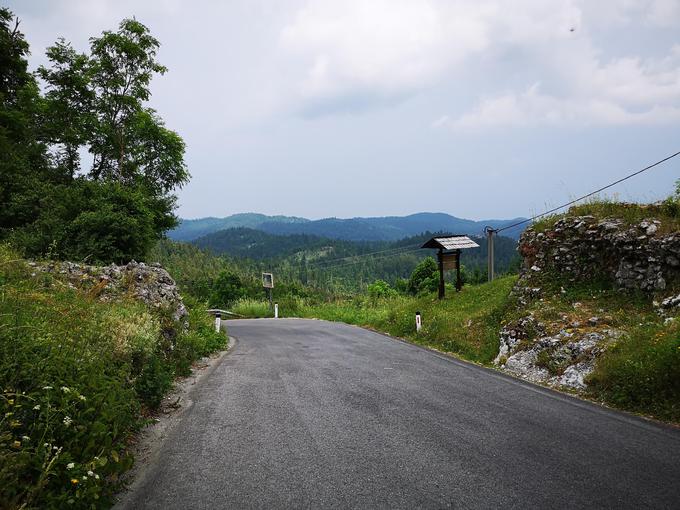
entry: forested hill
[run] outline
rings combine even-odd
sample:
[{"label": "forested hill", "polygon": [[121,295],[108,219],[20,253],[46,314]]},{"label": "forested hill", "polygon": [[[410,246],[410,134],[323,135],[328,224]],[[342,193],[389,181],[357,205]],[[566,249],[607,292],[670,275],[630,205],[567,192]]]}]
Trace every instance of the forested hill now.
[{"label": "forested hill", "polygon": [[[432,250],[420,249],[421,245],[435,234],[428,232],[395,241],[349,241],[302,234],[284,235],[275,235],[249,228],[237,228],[219,231],[194,240],[193,244],[212,253],[240,259],[248,259],[262,266],[301,280],[305,284],[310,278],[317,282],[333,278],[343,280],[347,289],[357,289],[379,278],[391,282],[408,277],[421,259],[434,255]],[[463,250],[462,261],[470,281],[484,281],[486,277],[487,245],[484,238],[477,238],[480,248]],[[496,266],[499,273],[511,270],[518,262],[515,239],[499,236],[495,242]]]},{"label": "forested hill", "polygon": [[182,219],[177,227],[169,232],[168,235],[171,239],[181,241],[190,241],[214,232],[222,230],[243,227],[254,229],[265,223],[279,224],[296,223],[305,223],[311,221],[304,218],[281,216],[268,216],[263,214],[253,213],[241,213],[222,218],[210,217],[191,220],[192,219]]},{"label": "forested hill", "polygon": [[[233,215],[225,218],[207,218],[192,220],[181,220],[179,226],[167,234],[173,240],[191,241],[220,230],[238,227],[246,227],[277,235],[305,234],[334,239],[357,241],[394,241],[407,237],[418,235],[427,231],[449,232],[477,236],[482,234],[484,227],[488,225],[497,228],[512,224],[521,219],[498,220],[494,219],[476,221],[458,218],[445,213],[429,213],[425,212],[404,216],[353,218],[348,219],[330,218],[315,220],[284,216],[269,216],[251,213]],[[521,226],[504,232],[504,235],[517,239],[522,230]]]}]

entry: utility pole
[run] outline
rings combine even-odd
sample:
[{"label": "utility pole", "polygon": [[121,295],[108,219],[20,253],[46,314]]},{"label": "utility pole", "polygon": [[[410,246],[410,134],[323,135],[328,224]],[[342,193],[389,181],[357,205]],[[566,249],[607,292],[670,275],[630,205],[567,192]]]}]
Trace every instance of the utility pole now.
[{"label": "utility pole", "polygon": [[497,231],[491,227],[488,226],[484,228],[487,235],[488,257],[488,281],[490,282],[494,280],[495,276],[494,261],[495,261],[494,254],[494,235]]}]

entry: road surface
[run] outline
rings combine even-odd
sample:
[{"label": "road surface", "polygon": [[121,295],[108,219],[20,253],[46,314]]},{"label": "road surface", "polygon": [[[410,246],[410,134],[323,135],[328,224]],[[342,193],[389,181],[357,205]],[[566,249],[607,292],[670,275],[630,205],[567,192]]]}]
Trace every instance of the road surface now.
[{"label": "road surface", "polygon": [[286,319],[228,321],[229,334],[237,339],[235,347],[206,378],[193,389],[192,404],[163,445],[157,461],[143,470],[137,485],[120,506],[128,509],[306,508],[680,508],[680,431],[590,404],[355,327],[321,321]]}]

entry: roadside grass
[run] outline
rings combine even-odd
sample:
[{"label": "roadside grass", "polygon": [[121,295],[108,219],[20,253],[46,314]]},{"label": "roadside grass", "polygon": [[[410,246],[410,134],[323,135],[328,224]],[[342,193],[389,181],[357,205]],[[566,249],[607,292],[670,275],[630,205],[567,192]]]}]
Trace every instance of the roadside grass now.
[{"label": "roadside grass", "polygon": [[656,321],[641,323],[630,331],[600,359],[594,372],[589,378],[589,390],[592,396],[618,407],[680,424],[680,320],[677,319],[665,325]]},{"label": "roadside grass", "polygon": [[680,198],[670,197],[662,202],[651,204],[626,203],[606,198],[595,198],[573,206],[565,213],[546,216],[533,223],[530,227],[537,232],[543,232],[550,229],[558,220],[570,216],[584,216],[589,215],[599,219],[614,218],[622,220],[629,225],[635,225],[646,219],[652,218],[660,220],[659,230],[660,234],[680,231]]},{"label": "roadside grass", "polygon": [[105,508],[111,505],[120,474],[131,466],[133,459],[126,449],[126,441],[132,432],[144,423],[143,415],[159,404],[164,393],[170,388],[174,376],[187,373],[192,361],[224,346],[226,337],[214,333],[208,314],[193,302],[187,331],[172,324],[167,316],[151,312],[139,302],[123,298],[114,302],[100,302],[85,290],[72,288],[59,275],[39,273],[32,276],[30,267],[6,246],[0,245],[0,499],[2,508]]},{"label": "roadside grass", "polygon": [[273,315],[270,309],[269,303],[265,301],[262,301],[249,298],[242,298],[235,303],[230,309],[235,313],[250,318],[259,318],[272,317]]}]

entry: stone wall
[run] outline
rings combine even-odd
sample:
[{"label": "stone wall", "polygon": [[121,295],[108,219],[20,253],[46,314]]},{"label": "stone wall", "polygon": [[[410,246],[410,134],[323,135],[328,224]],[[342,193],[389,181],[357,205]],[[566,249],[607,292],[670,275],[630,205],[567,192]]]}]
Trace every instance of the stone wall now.
[{"label": "stone wall", "polygon": [[524,259],[524,271],[541,271],[545,269],[558,273],[573,281],[605,278],[620,288],[637,289],[647,292],[664,291],[667,287],[676,285],[680,279],[680,232],[663,233],[660,220],[650,219],[631,226],[618,219],[599,220],[591,216],[561,218],[552,228],[544,232],[537,232],[530,228],[521,235],[519,250]]},{"label": "stone wall", "polygon": [[500,333],[499,352],[494,363],[504,370],[531,381],[557,387],[583,391],[587,386],[587,377],[594,369],[599,357],[625,333],[612,325],[612,318],[607,311],[592,303],[589,308],[577,301],[552,316],[540,313],[541,307],[553,298],[542,285],[558,275],[565,286],[559,292],[565,294],[570,282],[605,280],[620,289],[639,290],[648,294],[658,313],[666,321],[674,321],[680,312],[680,233],[666,230],[659,220],[649,219],[633,226],[618,219],[597,219],[591,216],[561,218],[554,226],[544,231],[526,230],[520,238],[519,251],[524,258],[520,277],[512,292],[516,299],[520,317],[504,325]]}]

